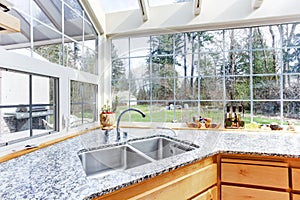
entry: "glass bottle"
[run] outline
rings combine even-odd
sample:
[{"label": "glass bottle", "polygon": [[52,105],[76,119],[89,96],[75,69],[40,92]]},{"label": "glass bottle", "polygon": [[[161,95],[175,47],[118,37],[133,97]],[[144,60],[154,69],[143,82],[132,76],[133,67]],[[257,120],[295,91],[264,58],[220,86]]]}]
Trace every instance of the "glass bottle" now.
[{"label": "glass bottle", "polygon": [[226,128],[231,128],[232,122],[231,117],[230,106],[227,106],[225,117],[225,121],[224,126]]},{"label": "glass bottle", "polygon": [[244,116],[244,112],[243,105],[239,105],[238,108],[238,120],[239,126],[240,128],[244,128],[245,127]]}]

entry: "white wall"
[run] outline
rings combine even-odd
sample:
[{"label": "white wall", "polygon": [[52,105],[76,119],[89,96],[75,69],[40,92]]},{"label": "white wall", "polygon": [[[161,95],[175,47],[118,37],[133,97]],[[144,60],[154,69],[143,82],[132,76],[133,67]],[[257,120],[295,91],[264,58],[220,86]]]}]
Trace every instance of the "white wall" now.
[{"label": "white wall", "polygon": [[260,8],[254,10],[252,7],[252,0],[202,0],[202,6],[200,15],[196,16],[193,13],[193,2],[182,3],[155,7],[150,7],[149,14],[149,20],[144,23],[139,10],[133,10],[106,14],[106,33],[110,36],[118,36],[135,34],[172,32],[196,30],[206,30],[246,26],[253,25],[261,25],[273,23],[291,22],[300,21],[300,0],[264,0]]}]

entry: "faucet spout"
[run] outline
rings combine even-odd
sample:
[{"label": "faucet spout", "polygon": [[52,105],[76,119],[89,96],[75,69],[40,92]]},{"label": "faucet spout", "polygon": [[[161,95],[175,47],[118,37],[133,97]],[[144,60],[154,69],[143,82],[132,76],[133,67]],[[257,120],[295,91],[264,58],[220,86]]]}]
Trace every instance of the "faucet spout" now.
[{"label": "faucet spout", "polygon": [[120,130],[120,126],[119,128],[121,118],[123,114],[129,111],[135,111],[141,114],[143,118],[146,116],[145,113],[138,109],[134,108],[129,108],[127,109],[120,113],[120,114],[117,120],[116,130],[117,132],[117,141],[121,140],[120,139],[121,132]]},{"label": "faucet spout", "polygon": [[166,127],[156,127],[156,129],[162,129],[171,131],[174,135],[174,137],[177,137],[178,135],[173,129]]}]

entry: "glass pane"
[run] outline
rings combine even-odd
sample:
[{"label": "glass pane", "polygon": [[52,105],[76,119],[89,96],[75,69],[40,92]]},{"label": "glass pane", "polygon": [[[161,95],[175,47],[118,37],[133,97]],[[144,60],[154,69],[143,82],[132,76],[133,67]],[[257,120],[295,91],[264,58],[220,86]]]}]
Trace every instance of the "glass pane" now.
[{"label": "glass pane", "polygon": [[200,74],[205,76],[206,75],[216,76],[224,74],[223,73],[223,67],[222,69],[223,63],[223,58],[222,54],[218,53],[203,53],[205,54],[200,54]]},{"label": "glass pane", "polygon": [[70,127],[74,127],[78,126],[82,124],[82,109],[83,109],[81,104],[80,103],[78,104],[71,103],[71,108],[70,123]]},{"label": "glass pane", "polygon": [[10,2],[15,6],[13,6],[16,10],[20,10],[20,11],[25,13],[29,15],[30,15],[30,1],[26,0],[27,1],[21,0],[23,1],[17,0],[9,0],[9,2]]},{"label": "glass pane", "polygon": [[61,42],[61,34],[53,30],[42,24],[37,21],[34,20],[33,37],[34,42],[48,41],[50,40],[59,39],[59,42]]},{"label": "glass pane", "polygon": [[219,101],[208,101],[210,102],[201,101],[200,106],[200,116],[203,118],[207,118],[211,120],[210,124],[209,122],[205,124],[206,126],[200,128],[219,128],[223,126],[224,113],[223,108],[223,102]]},{"label": "glass pane", "polygon": [[83,39],[83,20],[82,13],[78,12],[77,12],[74,10],[65,5],[64,7],[65,11],[65,19],[64,23],[65,29],[64,28],[65,34],[74,39],[76,38],[77,41],[82,41]]},{"label": "glass pane", "polygon": [[153,57],[152,60],[152,77],[158,78],[159,77],[177,77],[177,74],[175,70],[174,72],[173,65],[173,58],[170,56],[160,56],[158,57]]},{"label": "glass pane", "polygon": [[200,99],[203,100],[209,100],[207,99],[214,100],[223,99],[223,79],[220,77],[204,77],[200,79]]},{"label": "glass pane", "polygon": [[[174,35],[170,34],[169,35],[165,35],[151,36],[151,55],[155,56],[164,55],[172,55],[173,53],[173,45]],[[173,64],[173,61],[172,62]]]},{"label": "glass pane", "polygon": [[29,115],[27,111],[30,109],[27,107],[13,107],[11,108],[1,108],[0,111],[0,144],[4,144],[10,141],[16,140],[29,137],[30,136],[29,127],[29,118],[28,120]]},{"label": "glass pane", "polygon": [[146,58],[144,57],[140,58],[131,58],[130,61],[130,77],[131,79],[144,78],[149,78],[150,68],[149,70],[149,65]]},{"label": "glass pane", "polygon": [[283,39],[282,43],[284,47],[298,47],[300,46],[299,42],[300,24],[298,23],[292,23],[294,24],[289,24],[281,25],[283,34]]},{"label": "glass pane", "polygon": [[35,104],[50,104],[50,102],[53,102],[53,95],[54,83],[53,79],[49,79],[48,77],[36,76],[32,76],[32,103]]},{"label": "glass pane", "polygon": [[231,77],[226,77],[226,83],[225,81],[226,91],[226,99],[235,100],[245,100],[250,99],[250,77],[240,77],[232,76],[234,77],[229,76]]},{"label": "glass pane", "polygon": [[19,32],[17,33],[0,34],[0,45],[4,45],[3,46],[7,45],[11,45],[25,43],[29,43],[30,39],[30,38],[27,37],[22,33]]},{"label": "glass pane", "polygon": [[112,42],[112,59],[115,59],[125,57],[129,57],[129,40],[126,38],[122,39],[113,39]]},{"label": "glass pane", "polygon": [[280,124],[280,120],[279,118],[275,119],[274,118],[270,119],[270,117],[279,117],[280,115],[280,102],[272,101],[267,102],[263,101],[261,102],[253,102],[253,107],[254,121],[259,123],[262,124],[269,124],[272,122],[276,122],[279,124]]},{"label": "glass pane", "polygon": [[71,81],[71,95],[70,93],[71,99],[71,103],[78,103],[82,102],[82,83],[77,81]]},{"label": "glass pane", "polygon": [[84,50],[83,58],[82,63],[83,61],[83,67],[82,71],[88,72],[94,74],[98,74],[96,73],[97,71],[97,67],[96,69],[97,65],[96,66],[97,62],[97,56],[96,52],[91,49],[85,47]]},{"label": "glass pane", "polygon": [[[300,47],[298,48],[286,48],[282,50],[283,56],[283,71],[287,73],[300,73]],[[299,38],[299,47],[300,45],[300,36]]]},{"label": "glass pane", "polygon": [[64,45],[64,53],[65,51],[64,60],[64,66],[79,70],[83,70],[82,59],[82,52],[83,54],[82,48],[83,48],[81,44],[77,42],[73,41],[68,42],[66,38],[66,42]]},{"label": "glass pane", "polygon": [[295,125],[300,125],[300,102],[298,101],[286,101],[288,102],[284,102],[283,106],[284,120],[285,124],[289,122],[294,124]]},{"label": "glass pane", "polygon": [[252,28],[252,49],[272,49],[279,48],[280,46],[281,39],[280,32],[280,25],[276,25],[272,26],[256,27]]},{"label": "glass pane", "polygon": [[38,59],[45,60],[45,59],[53,63],[60,64],[58,65],[62,64],[62,45],[60,44],[48,44],[50,45],[45,45],[39,46],[35,45],[33,50],[35,53],[33,56],[33,57]]},{"label": "glass pane", "polygon": [[257,76],[253,77],[253,98],[256,99],[280,99],[280,87],[279,82],[280,84],[280,80],[279,76],[262,76],[260,77]]},{"label": "glass pane", "polygon": [[114,3],[111,3],[111,1],[105,0],[99,0],[99,1],[105,12],[114,12],[126,10],[138,9],[139,7],[138,2],[135,0],[129,0],[123,1],[125,0],[114,0]]},{"label": "glass pane", "polygon": [[116,59],[112,61],[112,91],[113,93],[124,90],[128,90],[129,88],[129,82],[128,78],[129,74],[128,72],[129,68],[129,63],[128,59]]},{"label": "glass pane", "polygon": [[249,52],[247,51],[238,51],[234,52],[226,52],[225,55],[225,73],[228,75],[241,75],[250,74],[250,65]]},{"label": "glass pane", "polygon": [[[198,67],[199,61],[198,54],[185,54],[179,59],[174,61],[175,63],[175,70],[176,70],[174,74],[175,78],[177,76],[182,77],[186,77],[198,75],[199,69],[199,65]],[[164,58],[162,57],[158,57],[159,60],[155,62],[161,62],[165,60],[168,62],[171,62],[172,65],[173,60],[172,56],[168,56]]]},{"label": "glass pane", "polygon": [[136,92],[136,97],[138,101],[150,100],[150,79],[148,78],[144,78],[146,79],[138,79],[134,80]]},{"label": "glass pane", "polygon": [[193,0],[180,0],[176,1],[172,0],[163,0],[165,1],[157,0],[149,0],[149,6],[153,7],[155,6],[164,5],[178,3],[186,2],[190,2]]},{"label": "glass pane", "polygon": [[137,38],[130,38],[130,55],[131,57],[140,56],[144,56],[149,55],[150,51],[150,37],[139,37]]},{"label": "glass pane", "polygon": [[172,78],[159,78],[155,79],[152,79],[152,96],[153,100],[173,100],[174,98],[174,79]]},{"label": "glass pane", "polygon": [[65,3],[69,5],[68,6],[75,10],[75,12],[80,13],[82,13],[83,10],[81,6],[80,5],[78,0],[64,0]]},{"label": "glass pane", "polygon": [[229,51],[236,50],[245,50],[249,49],[250,33],[250,29],[248,28],[244,28],[242,29],[237,29],[225,30],[225,50]]},{"label": "glass pane", "polygon": [[300,100],[300,75],[284,75],[283,78],[283,98],[286,99],[296,99]]},{"label": "glass pane", "polygon": [[[48,1],[42,2],[40,0],[39,4],[39,6],[34,2],[36,1],[33,1],[33,11],[32,13],[33,17],[37,19],[45,24],[46,24],[54,28],[55,27],[52,23],[49,18],[41,9],[41,8],[43,9],[46,10],[46,6],[49,10],[51,8],[55,8],[53,7],[55,6]],[[61,27],[61,22],[58,20],[57,19],[61,19],[61,16],[60,16],[56,18],[56,21],[60,26]],[[53,16],[49,16],[53,19],[55,19]],[[44,3],[47,2],[49,3]],[[40,6],[39,8],[40,5],[41,7],[40,9]]]},{"label": "glass pane", "polygon": [[210,52],[212,53],[219,52],[223,51],[223,31],[221,30],[219,31],[211,31],[201,32],[201,35],[199,35],[199,43],[198,41],[200,48],[200,53],[205,52]]},{"label": "glass pane", "polygon": [[[172,106],[174,102],[171,103],[155,101],[155,103],[154,101],[151,107],[152,121],[153,122],[173,122],[174,120],[174,106]],[[180,116],[176,117],[180,119]]]},{"label": "glass pane", "polygon": [[90,123],[96,121],[98,112],[96,110],[96,104],[84,104],[84,116],[83,123]]},{"label": "glass pane", "polygon": [[[181,100],[197,100],[198,98],[198,78],[196,77],[187,77],[185,78],[179,78],[173,79],[176,81],[175,84],[176,99]],[[194,84],[191,84],[192,83]]]},{"label": "glass pane", "polygon": [[0,105],[12,105],[29,104],[29,76],[25,74],[15,72],[5,71],[0,69],[0,78],[1,76],[0,83]]},{"label": "glass pane", "polygon": [[278,73],[279,71],[279,65],[281,58],[281,56],[279,52],[274,50],[266,50],[262,51],[253,51],[252,55],[253,59],[253,73],[256,74],[269,74]]}]

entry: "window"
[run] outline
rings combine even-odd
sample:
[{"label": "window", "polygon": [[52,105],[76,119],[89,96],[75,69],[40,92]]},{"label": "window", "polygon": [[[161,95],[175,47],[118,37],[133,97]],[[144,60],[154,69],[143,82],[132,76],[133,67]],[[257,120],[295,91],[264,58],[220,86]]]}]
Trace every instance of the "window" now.
[{"label": "window", "polygon": [[112,60],[112,94],[119,99],[118,110],[123,110],[127,107],[137,107],[148,113],[146,118],[135,118],[133,112],[131,116],[135,121],[164,122],[184,122],[191,121],[193,116],[200,116],[211,117],[214,123],[223,123],[226,105],[242,105],[245,110],[245,119],[246,123],[252,122],[265,123],[277,122],[286,125],[288,120],[294,120],[296,124],[300,125],[300,114],[299,109],[300,103],[299,88],[300,66],[299,62],[300,48],[300,24],[294,23],[255,27],[210,31],[189,32],[183,33],[113,39],[111,56]]},{"label": "window", "polygon": [[0,141],[1,145],[4,145],[28,138],[43,135],[57,130],[57,104],[56,100],[57,96],[57,88],[58,80],[54,78],[7,70],[0,67]]},{"label": "window", "polygon": [[83,124],[94,122],[97,120],[97,113],[98,115],[97,106],[97,102],[98,86],[93,84],[85,83],[77,81],[71,81],[71,94],[70,92],[71,98],[71,106],[70,125],[71,127],[75,127],[80,125]]}]

